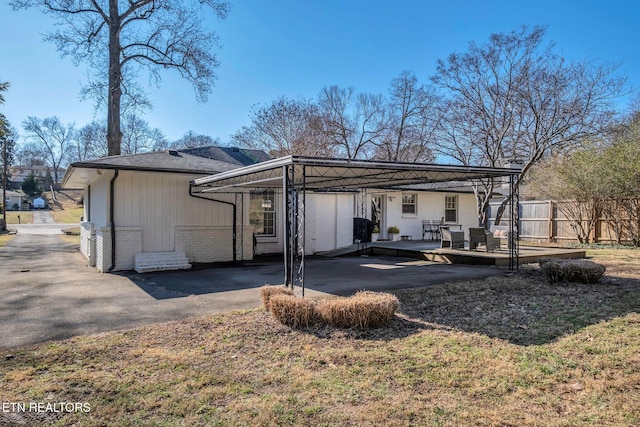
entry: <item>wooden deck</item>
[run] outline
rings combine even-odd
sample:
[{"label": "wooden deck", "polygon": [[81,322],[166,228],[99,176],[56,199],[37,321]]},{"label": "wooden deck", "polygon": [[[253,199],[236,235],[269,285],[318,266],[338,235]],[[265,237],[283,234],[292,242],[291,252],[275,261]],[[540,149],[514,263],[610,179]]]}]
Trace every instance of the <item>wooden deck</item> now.
[{"label": "wooden deck", "polygon": [[[418,241],[377,242],[350,246],[332,251],[328,251],[317,255],[329,257],[363,254],[393,256],[419,259],[454,264],[509,266],[509,252],[506,248],[488,253],[482,250],[476,251],[469,251],[467,246],[464,250],[456,249],[440,248],[440,242],[416,240]],[[519,252],[519,264],[537,263],[541,258],[586,258],[586,251],[582,249],[575,249],[532,247],[521,244]]]}]

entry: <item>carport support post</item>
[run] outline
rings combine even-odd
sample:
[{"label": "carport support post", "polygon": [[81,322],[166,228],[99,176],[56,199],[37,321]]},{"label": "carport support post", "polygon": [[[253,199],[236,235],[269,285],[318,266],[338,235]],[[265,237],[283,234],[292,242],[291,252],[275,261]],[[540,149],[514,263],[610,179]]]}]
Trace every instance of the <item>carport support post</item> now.
[{"label": "carport support post", "polygon": [[290,170],[291,166],[283,166],[283,196],[285,227],[284,238],[284,256],[285,278],[285,286],[289,288],[293,289],[291,255],[292,257],[291,244],[292,235],[291,230],[292,227],[291,222],[291,194],[292,188],[290,175]]},{"label": "carport support post", "polygon": [[[285,252],[284,256],[285,266],[285,285],[293,290],[296,285],[300,286],[304,298],[304,245],[305,241],[304,237],[305,197],[305,172],[303,167],[302,176],[302,184],[301,188],[297,188],[295,183],[296,179],[296,174],[295,165],[289,165],[284,167],[285,168],[283,176],[284,180],[285,218]],[[302,197],[300,197],[300,191],[302,191]]]},{"label": "carport support post", "polygon": [[508,241],[509,251],[509,270],[519,270],[519,186],[515,186],[516,176],[512,174],[513,175],[509,175],[510,183],[510,193],[511,197],[510,202],[510,231],[508,235],[509,243]]}]

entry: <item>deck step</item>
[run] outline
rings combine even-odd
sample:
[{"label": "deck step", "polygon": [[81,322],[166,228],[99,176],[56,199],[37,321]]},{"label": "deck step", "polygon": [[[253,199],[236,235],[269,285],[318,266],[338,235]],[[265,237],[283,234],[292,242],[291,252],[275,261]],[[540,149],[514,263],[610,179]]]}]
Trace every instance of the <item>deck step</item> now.
[{"label": "deck step", "polygon": [[142,252],[134,255],[134,270],[139,273],[158,271],[165,271],[186,269],[190,269],[191,265],[188,261],[186,254],[182,251],[173,251],[171,252]]}]

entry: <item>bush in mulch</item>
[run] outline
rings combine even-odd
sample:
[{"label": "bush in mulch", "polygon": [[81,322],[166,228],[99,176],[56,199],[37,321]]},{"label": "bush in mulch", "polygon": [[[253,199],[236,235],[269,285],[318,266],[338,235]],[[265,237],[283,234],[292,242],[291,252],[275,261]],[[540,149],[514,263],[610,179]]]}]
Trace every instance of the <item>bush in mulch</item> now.
[{"label": "bush in mulch", "polygon": [[541,269],[550,283],[565,282],[573,282],[589,284],[598,283],[606,271],[606,266],[587,260],[565,259],[546,259],[539,262]]},{"label": "bush in mulch", "polygon": [[[393,317],[399,306],[398,298],[392,294],[366,291],[361,291],[348,298],[339,298],[315,302],[293,296],[292,293],[283,292],[280,290],[290,290],[280,287],[263,287],[261,291],[266,309],[270,310],[276,319],[282,323],[294,328],[311,326],[323,324],[341,328],[354,328],[365,329],[377,327],[388,323]],[[275,288],[279,290],[264,289],[266,288]]]},{"label": "bush in mulch", "polygon": [[291,295],[281,294],[276,295],[272,295],[270,299],[270,310],[274,317],[280,322],[293,328],[306,327],[312,326],[320,323],[322,319],[318,310],[316,302]]},{"label": "bush in mulch", "polygon": [[292,290],[286,287],[282,286],[276,286],[266,285],[260,288],[260,289],[263,306],[268,312],[270,309],[270,301],[273,296],[278,295],[286,295],[293,296],[294,294]]}]

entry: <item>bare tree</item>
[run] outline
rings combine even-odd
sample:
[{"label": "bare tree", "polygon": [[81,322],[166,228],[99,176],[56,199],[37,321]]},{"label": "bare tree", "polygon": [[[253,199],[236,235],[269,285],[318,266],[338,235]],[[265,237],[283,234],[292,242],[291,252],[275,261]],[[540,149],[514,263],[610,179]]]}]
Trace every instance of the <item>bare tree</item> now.
[{"label": "bare tree", "polygon": [[339,155],[351,159],[371,157],[376,145],[380,144],[387,125],[384,100],[383,96],[363,93],[357,94],[353,88],[342,88],[335,86],[324,87],[319,94],[318,101],[323,121],[323,128],[329,143],[338,150]]},{"label": "bare tree", "polygon": [[157,147],[161,147],[167,144],[165,136],[159,128],[151,128],[147,122],[134,114],[127,114],[124,118],[123,127],[122,154],[136,154],[153,150]]},{"label": "bare tree", "polygon": [[134,82],[140,66],[145,68],[158,83],[161,69],[174,69],[193,85],[199,100],[204,101],[212,89],[218,60],[210,49],[219,43],[214,32],[205,26],[205,11],[210,9],[217,18],[224,19],[229,11],[229,4],[215,0],[187,0],[183,1],[165,0],[15,0],[10,3],[14,9],[38,8],[56,18],[60,30],[47,35],[46,40],[53,42],[64,56],[71,56],[76,63],[86,62],[97,72],[85,93],[106,98],[108,155],[120,155],[122,135],[121,127],[122,95],[128,93],[134,94],[131,100],[141,92]]},{"label": "bare tree", "polygon": [[606,190],[607,185],[606,172],[606,166],[603,162],[603,158],[594,145],[587,149],[546,159],[534,166],[527,180],[527,192],[536,198],[555,200],[557,208],[566,218],[581,243],[589,243],[598,222],[601,218],[607,197]]},{"label": "bare tree", "polygon": [[70,161],[83,161],[106,156],[108,152],[106,133],[106,122],[100,121],[93,121],[78,130],[75,138],[76,142],[70,154]]},{"label": "bare tree", "polygon": [[49,166],[53,169],[55,183],[60,182],[59,170],[66,161],[68,155],[74,144],[75,129],[73,124],[64,125],[57,116],[41,119],[30,116],[23,123],[23,128],[26,133],[25,138],[33,144],[36,151],[39,150]]},{"label": "bare tree", "polygon": [[206,147],[212,146],[221,145],[220,140],[207,135],[199,134],[191,130],[189,130],[179,139],[167,145],[166,148],[185,149],[191,148]]},{"label": "bare tree", "polygon": [[[626,91],[626,78],[616,75],[616,67],[585,61],[568,62],[553,51],[553,44],[543,45],[545,29],[541,27],[523,27],[517,31],[492,35],[486,45],[470,44],[467,53],[450,55],[447,61],[439,60],[433,82],[445,91],[446,99],[440,130],[440,153],[466,165],[477,165],[500,167],[510,163],[521,164],[521,171],[516,180],[516,188],[532,166],[549,154],[561,152],[576,146],[585,138],[596,135],[609,125],[613,115],[612,101]],[[479,223],[487,225],[489,200],[494,190],[494,182],[490,180],[476,183]],[[496,217],[498,223],[513,193],[499,207]]]},{"label": "bare tree", "polygon": [[412,162],[428,162],[434,159],[432,148],[440,117],[440,111],[438,107],[439,98],[434,89],[420,84],[414,73],[404,70],[400,75],[391,81],[386,108],[388,121],[383,137],[376,149],[375,157],[382,160]]},{"label": "bare tree", "polygon": [[[0,112],[0,142],[2,142],[2,175],[0,179],[2,183],[2,198],[1,202],[3,219],[1,231],[6,231],[6,193],[8,174],[8,167],[11,162],[13,155],[13,151],[15,143],[15,136],[10,126],[8,121],[4,115]],[[0,85],[0,105],[5,103],[3,92],[7,91],[10,86],[8,82],[2,82]]]},{"label": "bare tree", "polygon": [[334,152],[331,146],[325,141],[321,126],[321,121],[317,105],[310,101],[305,99],[292,100],[285,97],[280,97],[267,106],[252,108],[251,124],[243,127],[235,134],[231,138],[232,143],[240,146],[264,150],[273,157],[288,155],[332,156]]}]

